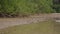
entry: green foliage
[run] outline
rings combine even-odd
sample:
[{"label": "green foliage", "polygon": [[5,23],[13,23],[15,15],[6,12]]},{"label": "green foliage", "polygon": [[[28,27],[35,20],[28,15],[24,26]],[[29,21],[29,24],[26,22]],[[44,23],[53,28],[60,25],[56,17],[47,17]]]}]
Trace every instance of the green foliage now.
[{"label": "green foliage", "polygon": [[52,6],[52,0],[40,0],[39,6],[39,10],[38,14],[40,12],[45,13],[49,13],[53,12],[53,10],[51,6]]},{"label": "green foliage", "polygon": [[19,16],[23,15],[21,16],[28,15],[29,15],[37,13],[37,14],[40,13],[49,13],[54,12],[51,6],[52,6],[52,0],[0,0],[0,14],[4,16],[5,15],[6,16],[10,16],[8,15],[13,16],[18,16],[21,15]]}]

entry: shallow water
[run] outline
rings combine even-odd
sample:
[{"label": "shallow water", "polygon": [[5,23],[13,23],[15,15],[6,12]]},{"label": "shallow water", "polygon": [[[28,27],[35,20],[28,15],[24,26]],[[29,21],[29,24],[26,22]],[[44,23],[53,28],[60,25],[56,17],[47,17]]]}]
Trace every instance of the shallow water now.
[{"label": "shallow water", "polygon": [[55,23],[54,28],[55,33],[53,34],[60,34],[60,23]]}]

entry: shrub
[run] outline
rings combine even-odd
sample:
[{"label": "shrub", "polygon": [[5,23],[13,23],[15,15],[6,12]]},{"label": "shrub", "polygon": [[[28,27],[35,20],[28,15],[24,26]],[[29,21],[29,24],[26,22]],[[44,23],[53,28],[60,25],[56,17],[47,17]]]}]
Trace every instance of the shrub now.
[{"label": "shrub", "polygon": [[54,12],[51,6],[52,6],[52,0],[0,0],[0,7],[1,5],[0,10],[0,15],[5,16],[10,16],[8,17],[12,16],[16,17],[14,16],[18,16],[21,15],[19,16],[23,15],[21,16],[28,15],[29,15],[37,13],[37,14],[40,13],[49,13]]}]

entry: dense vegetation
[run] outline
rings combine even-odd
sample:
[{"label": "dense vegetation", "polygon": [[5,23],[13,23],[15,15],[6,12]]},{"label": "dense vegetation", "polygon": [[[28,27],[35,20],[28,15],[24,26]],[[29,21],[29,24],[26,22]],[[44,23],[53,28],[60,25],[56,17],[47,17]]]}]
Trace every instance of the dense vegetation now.
[{"label": "dense vegetation", "polygon": [[[52,2],[53,0],[0,0],[0,16],[4,17],[7,16],[7,17],[12,17],[12,16],[15,17],[15,16],[27,16],[27,15],[31,15],[31,14],[39,14],[39,13],[52,13],[52,12],[57,12],[55,11],[55,7],[53,7],[53,2]],[[53,7],[53,8],[52,7]],[[54,9],[53,9],[54,8]],[[57,8],[56,8],[57,9]]]},{"label": "dense vegetation", "polygon": [[54,8],[56,12],[59,13],[60,13],[60,0],[54,0],[53,3],[53,10]]}]

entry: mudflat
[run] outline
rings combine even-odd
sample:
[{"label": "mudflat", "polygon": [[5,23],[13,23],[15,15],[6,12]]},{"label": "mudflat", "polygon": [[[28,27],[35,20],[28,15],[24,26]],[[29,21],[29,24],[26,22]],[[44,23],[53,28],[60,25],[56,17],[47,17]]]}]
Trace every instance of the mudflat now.
[{"label": "mudflat", "polygon": [[37,23],[37,22],[46,21],[49,19],[60,18],[60,13],[52,13],[50,14],[42,14],[36,15],[32,15],[28,17],[23,17],[25,18],[21,17],[23,18],[0,18],[0,29],[5,28],[11,26],[19,25],[24,24]]}]

